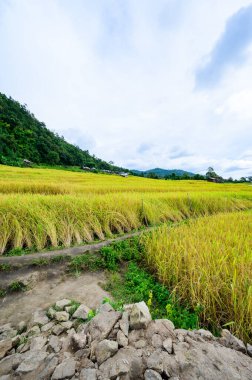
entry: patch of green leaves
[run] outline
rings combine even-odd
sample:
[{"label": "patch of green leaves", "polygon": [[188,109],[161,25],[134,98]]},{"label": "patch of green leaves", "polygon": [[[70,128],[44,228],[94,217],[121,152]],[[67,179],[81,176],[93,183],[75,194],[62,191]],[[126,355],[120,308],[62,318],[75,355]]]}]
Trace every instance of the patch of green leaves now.
[{"label": "patch of green leaves", "polygon": [[9,290],[13,292],[25,291],[26,289],[26,285],[21,281],[16,281],[12,282],[9,286]]},{"label": "patch of green leaves", "polygon": [[0,271],[6,271],[4,272],[9,271],[12,269],[12,268],[10,264],[6,263],[2,263],[1,265],[0,263]]},{"label": "patch of green leaves", "polygon": [[71,317],[73,315],[80,305],[80,303],[74,300],[71,300],[71,304],[70,305],[71,309],[68,311]]},{"label": "patch of green leaves", "polygon": [[32,261],[32,265],[35,266],[42,267],[40,266],[45,266],[49,265],[50,261],[49,259],[41,257],[42,258],[37,258]]},{"label": "patch of green leaves", "polygon": [[78,273],[82,271],[95,271],[103,269],[105,269],[104,262],[104,260],[100,257],[94,254],[82,254],[84,255],[79,255],[72,258],[69,264],[69,270],[73,272]]}]

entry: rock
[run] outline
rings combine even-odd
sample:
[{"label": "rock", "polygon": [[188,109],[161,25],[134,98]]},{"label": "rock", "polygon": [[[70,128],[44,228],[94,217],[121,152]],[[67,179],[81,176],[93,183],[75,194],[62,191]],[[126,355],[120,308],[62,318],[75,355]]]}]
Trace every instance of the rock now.
[{"label": "rock", "polygon": [[12,349],[12,339],[7,339],[0,341],[0,359],[1,359],[5,356],[8,351]]},{"label": "rock", "polygon": [[115,354],[118,350],[118,343],[114,341],[107,340],[103,340],[97,344],[95,351],[96,358],[98,363],[98,365],[102,364],[103,362]]},{"label": "rock", "polygon": [[83,304],[81,305],[80,305],[73,315],[72,318],[77,319],[75,318],[86,320],[88,319],[88,314],[90,311],[90,309],[86,306]]},{"label": "rock", "polygon": [[47,341],[47,339],[46,338],[42,336],[38,336],[38,337],[33,338],[30,345],[30,350],[41,350],[45,345]]},{"label": "rock", "polygon": [[172,353],[173,347],[173,342],[171,338],[168,338],[164,340],[163,344],[163,348],[170,354]]},{"label": "rock", "polygon": [[25,322],[24,321],[20,321],[18,325],[18,333],[20,334],[26,331],[27,330],[27,326]]},{"label": "rock", "polygon": [[47,316],[51,319],[53,319],[56,313],[56,310],[54,308],[50,307],[47,312]]},{"label": "rock", "polygon": [[161,375],[157,372],[153,370],[149,369],[148,368],[145,372],[144,377],[145,380],[162,380],[162,379]]},{"label": "rock", "polygon": [[61,310],[61,311],[65,309],[65,307],[69,306],[70,304],[71,306],[71,300],[67,299],[64,299],[57,301],[55,305],[56,305],[57,310]]},{"label": "rock", "polygon": [[52,321],[51,321],[45,325],[41,327],[41,331],[44,332],[46,332],[50,330],[54,327],[55,323]]},{"label": "rock", "polygon": [[63,360],[63,362],[57,366],[51,378],[53,380],[58,380],[63,379],[70,378],[75,375],[75,373],[76,363],[74,359],[70,358]]},{"label": "rock", "polygon": [[81,370],[80,377],[79,379],[82,380],[96,380],[97,378],[97,370],[93,368],[85,368]]},{"label": "rock", "polygon": [[90,335],[92,340],[101,340],[106,339],[114,326],[119,319],[121,315],[121,313],[116,311],[111,311],[109,312],[105,312],[97,314],[89,323],[88,327],[88,331]]},{"label": "rock", "polygon": [[122,317],[119,321],[119,326],[122,331],[126,337],[128,337],[129,327],[129,313],[125,311],[124,313],[123,311]]},{"label": "rock", "polygon": [[101,313],[107,311],[107,312],[112,311],[114,311],[114,308],[107,302],[105,303],[100,305],[99,309],[98,307],[98,312]]},{"label": "rock", "polygon": [[130,327],[133,329],[139,329],[146,328],[149,323],[152,319],[148,308],[145,302],[141,301],[143,302],[135,303],[133,306],[129,314],[130,320]]},{"label": "rock", "polygon": [[39,327],[39,326],[36,325],[34,326],[30,329],[29,329],[27,333],[27,337],[35,336],[39,335],[41,331]]},{"label": "rock", "polygon": [[48,323],[49,322],[49,318],[47,317],[46,312],[40,309],[37,309],[33,314],[31,321],[31,326],[37,325],[42,326]]},{"label": "rock", "polygon": [[1,333],[0,337],[0,341],[3,340],[9,339],[15,337],[17,335],[18,331],[12,328],[8,328],[10,329],[7,329]]},{"label": "rock", "polygon": [[12,379],[11,375],[2,375],[4,376],[0,376],[0,380],[12,380]]},{"label": "rock", "polygon": [[128,348],[123,348],[118,351],[114,356],[106,360],[99,368],[99,374],[101,375],[101,379],[132,379],[142,379],[143,375],[144,367],[143,368],[142,358],[137,356],[137,352],[134,348],[126,347]]},{"label": "rock", "polygon": [[147,327],[146,332],[146,338],[151,342],[153,335],[156,334],[160,335],[162,337],[162,341],[169,337],[175,340],[176,340],[176,336],[174,330],[174,326],[172,322],[168,320],[162,319],[158,319],[160,320],[155,320],[151,321]]},{"label": "rock", "polygon": [[198,329],[200,330],[196,330],[195,333],[200,335],[202,337],[207,340],[211,340],[213,339],[213,335],[210,331],[203,329]]},{"label": "rock", "polygon": [[61,325],[65,328],[63,329],[68,330],[72,328],[73,324],[73,322],[68,320],[69,321],[61,322]]},{"label": "rock", "polygon": [[120,329],[117,334],[117,341],[119,346],[122,347],[126,347],[128,344],[128,339]]},{"label": "rock", "polygon": [[65,311],[58,311],[60,312],[56,312],[54,318],[59,322],[64,322],[69,320],[69,314]]},{"label": "rock", "polygon": [[6,323],[6,324],[0,326],[0,334],[2,334],[4,332],[12,329],[12,327],[10,323]]},{"label": "rock", "polygon": [[80,334],[74,333],[72,336],[72,338],[73,344],[76,349],[81,349],[85,348],[87,341],[87,336],[83,333],[78,333]]},{"label": "rock", "polygon": [[52,337],[51,335],[48,343],[48,347],[49,351],[54,351],[52,352],[58,353],[60,350],[62,346],[62,342],[60,340],[57,336],[52,335]]},{"label": "rock", "polygon": [[[35,376],[42,367],[43,369],[45,362],[45,360],[48,354],[44,351],[29,351],[24,354],[22,354],[22,360],[21,364],[17,367],[16,373],[22,378],[27,374],[29,373],[31,377],[29,378],[36,378]],[[34,373],[34,377],[32,377],[33,375]]]},{"label": "rock", "polygon": [[225,345],[225,346],[241,352],[246,353],[246,347],[244,343],[239,339],[232,335],[229,330],[224,329],[222,332],[220,340],[221,343]]},{"label": "rock", "polygon": [[16,353],[16,354],[11,355],[4,358],[0,361],[0,376],[6,375],[10,373],[11,371],[16,369],[21,362],[22,361],[22,357],[20,354]]},{"label": "rock", "polygon": [[252,345],[248,344],[247,345],[247,351],[248,355],[252,357]]},{"label": "rock", "polygon": [[50,379],[59,361],[58,357],[53,354],[51,354],[46,358],[45,363],[45,368],[36,376],[36,380],[41,380]]},{"label": "rock", "polygon": [[52,330],[52,333],[58,336],[59,335],[65,331],[65,328],[60,324],[58,324],[54,326]]},{"label": "rock", "polygon": [[163,344],[163,342],[161,336],[158,334],[153,334],[151,341],[151,345],[155,348],[161,348]]}]

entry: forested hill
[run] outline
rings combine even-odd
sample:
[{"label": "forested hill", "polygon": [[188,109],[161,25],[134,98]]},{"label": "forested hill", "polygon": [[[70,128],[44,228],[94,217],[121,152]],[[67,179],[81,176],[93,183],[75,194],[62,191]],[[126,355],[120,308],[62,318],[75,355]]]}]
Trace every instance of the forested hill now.
[{"label": "forested hill", "polygon": [[22,165],[23,159],[29,160],[36,164],[75,166],[85,166],[108,170],[118,171],[123,169],[108,163],[89,154],[87,150],[83,151],[78,147],[71,144],[64,140],[64,138],[46,128],[45,124],[37,120],[33,114],[29,112],[26,106],[0,93],[0,163],[11,165]]}]

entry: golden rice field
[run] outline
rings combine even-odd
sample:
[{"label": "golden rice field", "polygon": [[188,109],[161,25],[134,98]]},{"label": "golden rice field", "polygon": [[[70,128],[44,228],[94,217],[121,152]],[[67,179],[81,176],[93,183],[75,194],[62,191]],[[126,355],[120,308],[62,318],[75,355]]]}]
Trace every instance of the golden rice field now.
[{"label": "golden rice field", "polygon": [[229,327],[233,333],[248,341],[252,339],[252,211],[245,211],[227,214],[222,214],[199,218],[180,225],[176,227],[170,227],[163,225],[143,238],[147,264],[156,272],[159,279],[171,289],[182,300],[194,306],[198,304],[203,305],[203,320],[208,324],[218,326],[228,323]]},{"label": "golden rice field", "polygon": [[51,169],[19,168],[4,166],[0,166],[0,253],[2,254],[13,248],[21,247],[33,247],[38,250],[50,247],[68,246],[85,242],[91,242],[95,239],[104,239],[115,234],[127,232],[149,225],[154,225],[168,221],[172,222],[222,212],[230,212],[252,208],[252,186],[245,184],[214,184],[203,181],[173,181],[157,180],[135,177],[124,178],[119,176],[87,173],[78,173],[67,171]]}]

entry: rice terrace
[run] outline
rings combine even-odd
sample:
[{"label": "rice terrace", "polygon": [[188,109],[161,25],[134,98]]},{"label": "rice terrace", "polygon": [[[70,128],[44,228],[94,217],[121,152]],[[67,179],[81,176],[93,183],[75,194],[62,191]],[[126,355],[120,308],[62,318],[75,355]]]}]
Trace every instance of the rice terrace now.
[{"label": "rice terrace", "polygon": [[0,356],[0,380],[252,380],[252,64],[252,0],[192,1],[164,0],[84,1],[0,0]]}]

